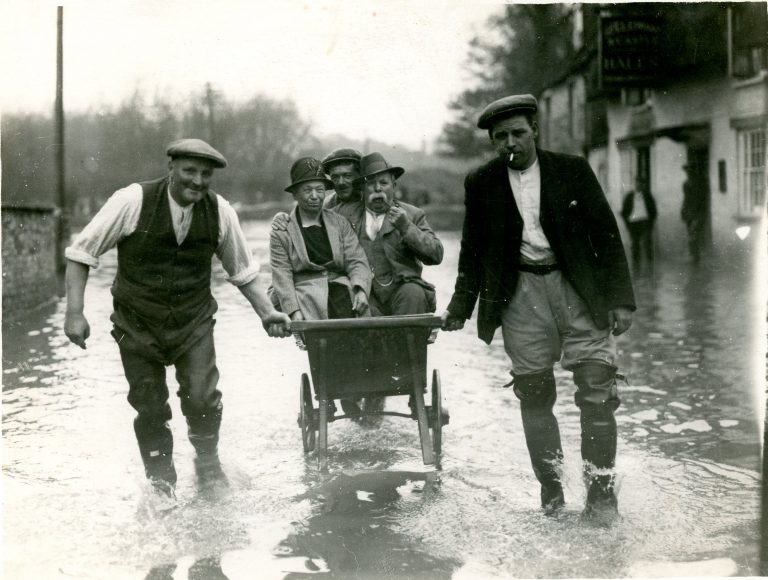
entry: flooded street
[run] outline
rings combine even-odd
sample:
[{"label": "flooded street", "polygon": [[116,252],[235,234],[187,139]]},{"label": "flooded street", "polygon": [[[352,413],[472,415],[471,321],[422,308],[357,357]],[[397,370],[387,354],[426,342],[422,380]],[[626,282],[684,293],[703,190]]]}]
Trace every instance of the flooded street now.
[{"label": "flooded street", "polygon": [[[269,339],[245,299],[216,272],[215,295],[220,305],[215,332],[224,408],[219,455],[232,485],[227,493],[214,496],[196,489],[192,453],[176,397],[172,401],[179,508],[161,515],[150,508],[118,351],[108,331],[115,254],[111,252],[91,275],[85,305],[92,332],[86,352],[68,343],[62,331],[64,302],[3,329],[3,577],[11,579],[72,578],[145,579],[360,578],[652,577],[679,575],[758,575],[761,388],[751,369],[764,363],[764,352],[756,357],[755,315],[749,289],[755,280],[742,263],[694,268],[684,262],[660,265],[653,280],[648,275],[636,281],[639,310],[630,333],[619,338],[620,368],[630,384],[620,385],[618,493],[622,521],[610,530],[587,527],[579,519],[584,500],[579,449],[579,420],[571,375],[556,367],[559,397],[555,409],[564,439],[566,511],[558,520],[546,519],[539,510],[539,489],[528,460],[516,398],[506,384],[510,367],[499,336],[489,348],[477,338],[472,321],[463,332],[441,333],[429,350],[428,369],[438,368],[451,421],[443,431],[443,471],[422,464],[416,421],[387,416],[376,429],[341,420],[329,426],[329,474],[319,474],[313,456],[304,456],[297,422],[300,374],[308,371],[307,355],[290,339]],[[438,287],[438,313],[448,304],[456,270],[459,234],[440,233],[446,249],[442,266],[426,268],[424,277]],[[267,265],[267,225],[254,222],[245,225],[255,256]],[[390,398],[387,409],[406,411],[407,397]],[[172,372],[167,373],[172,394],[177,386]]]}]

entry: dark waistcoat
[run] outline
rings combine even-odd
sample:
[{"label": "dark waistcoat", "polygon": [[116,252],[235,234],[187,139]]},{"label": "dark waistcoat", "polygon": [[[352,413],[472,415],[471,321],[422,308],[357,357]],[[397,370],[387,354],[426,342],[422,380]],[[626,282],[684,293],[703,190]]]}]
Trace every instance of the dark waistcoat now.
[{"label": "dark waistcoat", "polygon": [[112,287],[112,293],[118,305],[127,307],[155,331],[167,329],[174,335],[191,333],[199,320],[209,310],[211,315],[216,311],[217,305],[211,293],[211,263],[218,241],[218,209],[216,195],[212,192],[195,204],[192,221],[188,234],[181,244],[177,243],[172,224],[167,191],[168,177],[140,184],[143,191],[142,209],[136,231],[118,243],[118,271]]},{"label": "dark waistcoat", "polygon": [[[372,270],[375,283],[386,285],[392,282],[393,277],[392,268],[388,258],[387,258],[381,236],[377,236],[375,240],[370,239],[364,227],[360,238],[360,242],[370,263]],[[376,284],[373,287],[375,291]]]}]

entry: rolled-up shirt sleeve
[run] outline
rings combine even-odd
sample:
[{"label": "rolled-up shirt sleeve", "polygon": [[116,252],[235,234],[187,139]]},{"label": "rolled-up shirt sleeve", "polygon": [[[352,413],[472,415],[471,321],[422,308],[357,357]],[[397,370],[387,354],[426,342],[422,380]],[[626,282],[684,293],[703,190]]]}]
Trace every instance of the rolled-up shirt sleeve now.
[{"label": "rolled-up shirt sleeve", "polygon": [[253,257],[235,211],[224,198],[218,195],[219,233],[219,242],[216,252],[228,276],[227,280],[235,286],[241,286],[247,284],[256,278],[259,272],[259,264]]},{"label": "rolled-up shirt sleeve", "polygon": [[116,246],[118,242],[135,231],[137,226],[141,210],[143,193],[140,184],[132,184],[115,192],[93,218],[77,236],[71,246],[65,248],[65,257],[69,260],[85,264],[93,268],[98,267],[100,256]]}]

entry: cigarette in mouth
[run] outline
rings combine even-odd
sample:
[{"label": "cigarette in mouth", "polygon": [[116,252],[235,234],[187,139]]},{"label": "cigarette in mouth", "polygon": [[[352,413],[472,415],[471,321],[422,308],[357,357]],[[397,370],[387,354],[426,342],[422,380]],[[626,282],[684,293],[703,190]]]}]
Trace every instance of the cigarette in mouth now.
[{"label": "cigarette in mouth", "polygon": [[514,153],[510,153],[509,156],[508,162],[512,162],[514,158]]}]

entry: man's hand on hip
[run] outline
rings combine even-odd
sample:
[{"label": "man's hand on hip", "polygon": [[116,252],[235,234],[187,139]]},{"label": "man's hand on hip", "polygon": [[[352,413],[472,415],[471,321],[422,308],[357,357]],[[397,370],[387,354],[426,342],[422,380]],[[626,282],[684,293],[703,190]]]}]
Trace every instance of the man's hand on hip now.
[{"label": "man's hand on hip", "polygon": [[618,307],[608,311],[609,327],[616,336],[620,335],[629,329],[632,323],[632,312],[629,308],[623,307]]},{"label": "man's hand on hip", "polygon": [[86,350],[86,341],[90,335],[90,327],[88,322],[82,312],[67,312],[65,318],[64,331],[69,340],[81,348]]}]

